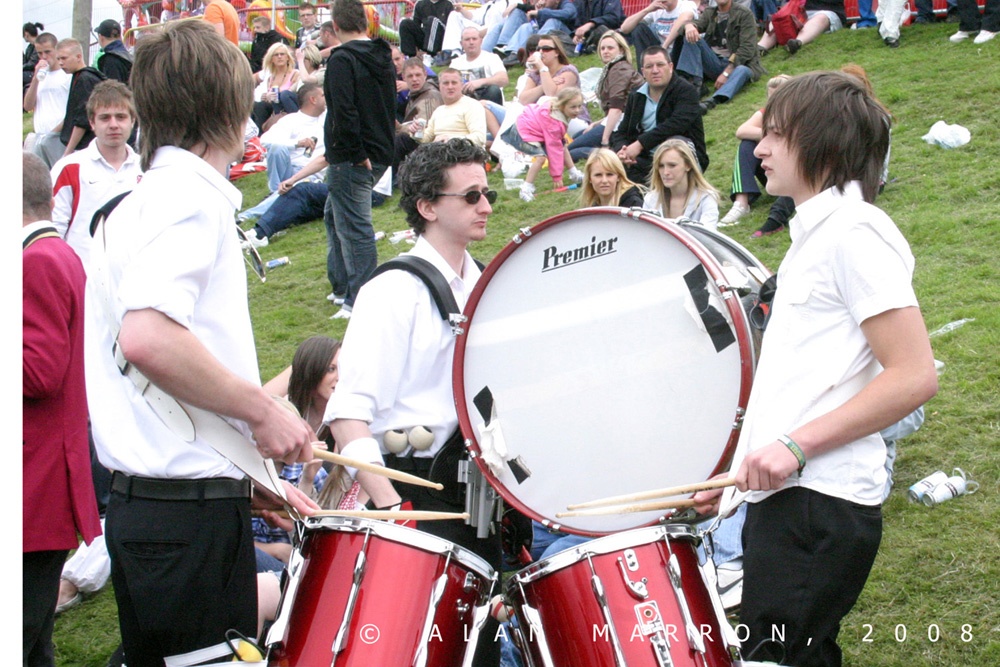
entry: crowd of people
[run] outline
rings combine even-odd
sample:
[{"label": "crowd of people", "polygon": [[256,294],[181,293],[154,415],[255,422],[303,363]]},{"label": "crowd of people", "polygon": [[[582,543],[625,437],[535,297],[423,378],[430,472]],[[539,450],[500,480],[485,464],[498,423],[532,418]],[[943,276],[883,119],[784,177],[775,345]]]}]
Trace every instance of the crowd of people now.
[{"label": "crowd of people", "polygon": [[[360,0],[333,0],[326,23],[312,4],[298,7],[302,27],[291,41],[257,15],[249,54],[237,49],[241,18],[226,0],[206,0],[202,21],[173,23],[125,48],[119,23],[107,19],[95,28],[101,51],[88,67],[83,44],[26,23],[23,106],[35,123],[24,152],[24,356],[25,508],[52,507],[54,530],[24,534],[24,664],[51,665],[54,615],[113,579],[125,662],[140,667],[222,644],[230,628],[254,638],[278,602],[275,572],[288,561],[290,521],[270,512],[251,526],[250,508],[290,507],[307,516],[321,507],[456,509],[440,497],[357,468],[323,468],[311,453],[315,441],[356,460],[428,477],[436,460],[456,460],[461,441],[451,384],[454,337],[431,286],[407,271],[377,271],[372,209],[394,188],[416,241],[411,254],[440,274],[460,310],[482,273],[467,247],[483,238],[497,195],[486,179],[490,146],[503,141],[531,161],[519,197],[531,203],[545,163],[554,188],[578,181],[581,205],[638,207],[714,229],[737,224],[765,192],[777,198],[756,238],[791,228],[794,242],[777,276],[798,288],[777,291],[762,358],[732,471],[746,496],[743,618],[755,640],[776,622],[790,628],[785,657],[792,664],[838,664],[837,627],[860,593],[878,545],[886,447],[876,433],[913,413],[937,391],[932,359],[912,286],[912,255],[892,222],[872,204],[885,181],[892,118],[860,68],[767,80],[768,102],[739,127],[729,211],[720,214],[721,193],[705,175],[710,163],[705,127],[713,109],[763,77],[766,54],[782,39],[767,26],[778,5],[768,2],[657,0],[627,18],[618,0],[491,0],[475,10],[443,0],[420,0],[399,26],[399,47],[371,34]],[[303,342],[286,372],[261,388],[249,315],[241,246],[261,246],[285,227],[321,217],[327,232],[327,276],[336,319],[351,320],[343,344],[323,336]],[[232,225],[243,199],[229,179],[252,141],[264,149],[270,195],[239,218],[256,222],[241,243]],[[842,0],[805,0],[805,24],[782,44],[790,53],[847,23]],[[501,567],[499,534],[452,522],[417,524]],[[988,42],[1000,28],[1000,5],[990,0],[982,17],[972,0],[958,0],[962,23],[951,41]],[[603,65],[594,90],[603,118],[591,121],[574,54],[598,53]],[[277,461],[281,485],[255,492],[236,461],[247,456]],[[501,661],[494,618],[485,625],[475,664],[496,666]],[[386,433],[428,428],[431,446],[390,451]],[[201,425],[218,414],[232,427],[225,446],[208,438]],[[878,34],[890,48],[898,45],[898,22],[887,2]],[[830,531],[836,544],[800,545],[789,537],[806,528]],[[768,574],[792,559],[800,576],[771,587]],[[821,387],[801,359],[812,359],[841,380]],[[719,511],[718,494],[696,496],[704,511]],[[504,99],[515,67],[523,67],[513,100]],[[817,566],[830,572],[823,582],[800,579]],[[845,110],[843,118],[822,120],[831,103]],[[43,464],[27,451],[58,451]],[[836,477],[844,465],[855,471],[847,482]],[[824,295],[814,314],[809,293]],[[182,180],[189,196],[172,196]],[[859,279],[839,284],[846,270]]]}]

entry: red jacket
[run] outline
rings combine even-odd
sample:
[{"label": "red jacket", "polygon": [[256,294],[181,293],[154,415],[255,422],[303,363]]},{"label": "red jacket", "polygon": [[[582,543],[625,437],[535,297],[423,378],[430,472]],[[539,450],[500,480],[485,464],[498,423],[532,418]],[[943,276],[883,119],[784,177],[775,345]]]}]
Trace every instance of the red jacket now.
[{"label": "red jacket", "polygon": [[74,251],[60,238],[41,238],[23,252],[23,552],[70,549],[78,546],[78,532],[87,543],[100,534],[99,516],[92,481],[87,429],[88,413],[84,374],[83,340],[84,269]]}]

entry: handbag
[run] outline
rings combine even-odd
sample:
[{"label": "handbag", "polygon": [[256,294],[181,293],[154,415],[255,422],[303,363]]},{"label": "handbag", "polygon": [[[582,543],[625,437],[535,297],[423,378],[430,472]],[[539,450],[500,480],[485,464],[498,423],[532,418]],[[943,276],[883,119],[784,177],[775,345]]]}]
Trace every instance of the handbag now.
[{"label": "handbag", "polygon": [[774,35],[778,45],[783,45],[796,37],[808,19],[805,10],[805,0],[790,0],[771,16],[771,21],[768,28],[768,32]]}]

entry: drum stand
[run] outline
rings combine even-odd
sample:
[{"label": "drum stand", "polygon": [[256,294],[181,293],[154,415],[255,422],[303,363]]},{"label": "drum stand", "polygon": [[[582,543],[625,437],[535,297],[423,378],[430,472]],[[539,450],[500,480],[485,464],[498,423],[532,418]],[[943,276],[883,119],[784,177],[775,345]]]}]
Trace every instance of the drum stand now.
[{"label": "drum stand", "polygon": [[499,522],[502,518],[502,505],[497,502],[499,496],[495,489],[487,483],[480,468],[470,457],[458,462],[458,482],[466,484],[465,510],[469,517],[466,521],[468,525],[477,528],[477,538],[482,539],[488,537],[493,521]]}]

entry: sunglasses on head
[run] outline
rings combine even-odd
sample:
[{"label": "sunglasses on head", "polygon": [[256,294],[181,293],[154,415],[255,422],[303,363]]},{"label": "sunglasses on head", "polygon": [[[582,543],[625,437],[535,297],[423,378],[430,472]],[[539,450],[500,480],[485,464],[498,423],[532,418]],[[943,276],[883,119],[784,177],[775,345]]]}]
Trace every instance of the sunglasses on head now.
[{"label": "sunglasses on head", "polygon": [[445,196],[460,197],[464,199],[467,204],[472,205],[478,204],[481,198],[485,197],[488,203],[492,204],[496,202],[498,195],[497,191],[493,190],[473,190],[466,193],[437,193],[435,197]]},{"label": "sunglasses on head", "polygon": [[556,47],[548,45],[540,45],[536,47],[535,51],[549,52],[557,50]]}]

